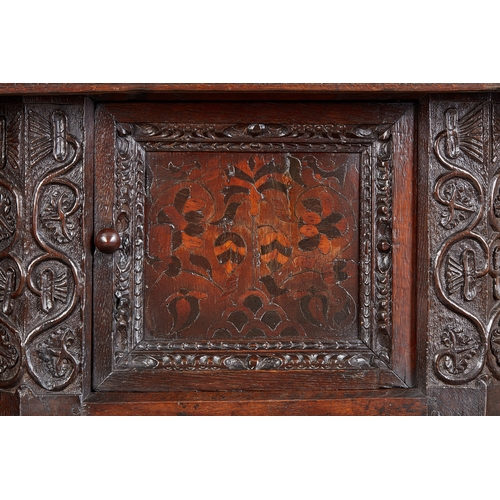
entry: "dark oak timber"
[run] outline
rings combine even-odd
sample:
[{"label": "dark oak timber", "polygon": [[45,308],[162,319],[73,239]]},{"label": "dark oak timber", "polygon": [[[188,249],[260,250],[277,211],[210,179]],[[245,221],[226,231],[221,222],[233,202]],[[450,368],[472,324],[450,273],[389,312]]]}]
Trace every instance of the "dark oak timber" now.
[{"label": "dark oak timber", "polygon": [[260,392],[256,393],[248,392],[243,398],[241,393],[228,392],[216,393],[151,393],[146,396],[140,393],[130,394],[102,393],[97,393],[90,398],[84,409],[89,415],[175,415],[179,416],[202,415],[250,415],[254,416],[277,415],[362,415],[408,415],[421,416],[426,414],[426,399],[417,389],[398,390],[346,392],[342,391],[326,392],[301,392],[297,394],[291,393],[270,391],[264,395]]},{"label": "dark oak timber", "polygon": [[289,93],[306,92],[310,93],[329,92],[357,93],[390,92],[420,92],[418,93],[496,91],[500,89],[500,83],[469,83],[463,84],[441,83],[390,83],[354,83],[332,84],[258,84],[254,83],[246,84],[186,84],[180,83],[160,84],[144,83],[146,84],[100,83],[94,84],[90,83],[80,84],[75,83],[59,84],[15,84],[1,83],[0,92],[4,95],[43,94],[75,94],[145,92],[152,94],[159,92],[180,93],[221,92],[225,93],[244,92],[264,92],[273,91],[281,93]]},{"label": "dark oak timber", "polygon": [[0,84],[0,415],[498,415],[500,409],[500,84]]}]

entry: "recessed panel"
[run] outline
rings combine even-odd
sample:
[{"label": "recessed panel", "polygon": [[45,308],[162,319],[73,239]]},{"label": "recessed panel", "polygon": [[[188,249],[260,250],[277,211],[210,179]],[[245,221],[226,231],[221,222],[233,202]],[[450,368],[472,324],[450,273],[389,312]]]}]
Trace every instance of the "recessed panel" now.
[{"label": "recessed panel", "polygon": [[331,339],[337,337],[356,337],[358,332],[359,248],[359,153],[249,153],[166,152],[146,154],[146,186],[145,309],[145,339],[225,340],[230,339]]}]

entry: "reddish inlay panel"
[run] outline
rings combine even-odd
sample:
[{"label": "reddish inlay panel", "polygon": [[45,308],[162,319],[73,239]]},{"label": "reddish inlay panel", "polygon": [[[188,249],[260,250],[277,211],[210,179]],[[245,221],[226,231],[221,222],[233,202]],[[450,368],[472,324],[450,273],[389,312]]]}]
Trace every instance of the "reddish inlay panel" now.
[{"label": "reddish inlay panel", "polygon": [[148,153],[146,221],[147,229],[145,276],[145,308],[146,338],[171,339],[292,339],[345,337],[356,336],[358,330],[359,246],[359,154],[349,153],[183,153]]}]

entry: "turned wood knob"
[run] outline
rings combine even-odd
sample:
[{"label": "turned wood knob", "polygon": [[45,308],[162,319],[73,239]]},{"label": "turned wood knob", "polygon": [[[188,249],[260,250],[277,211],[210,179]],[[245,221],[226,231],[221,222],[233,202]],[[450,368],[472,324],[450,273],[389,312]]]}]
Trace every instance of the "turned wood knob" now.
[{"label": "turned wood knob", "polygon": [[98,250],[103,253],[110,254],[115,252],[120,247],[121,241],[120,236],[117,231],[111,228],[105,228],[100,231],[95,237],[95,245]]}]

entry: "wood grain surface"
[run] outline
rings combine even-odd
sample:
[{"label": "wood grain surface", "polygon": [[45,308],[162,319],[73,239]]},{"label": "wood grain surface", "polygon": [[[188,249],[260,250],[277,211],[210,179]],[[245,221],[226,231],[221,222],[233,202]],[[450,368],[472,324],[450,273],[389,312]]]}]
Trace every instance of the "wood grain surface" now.
[{"label": "wood grain surface", "polygon": [[271,91],[281,93],[314,92],[357,92],[463,92],[496,91],[500,89],[500,83],[336,83],[306,83],[302,84],[270,83],[262,83],[234,84],[228,83],[212,84],[204,83],[194,84],[172,83],[151,83],[137,84],[115,83],[0,83],[0,94],[7,95],[38,94],[78,94],[144,92],[150,93],[163,92],[267,92]]},{"label": "wood grain surface", "polygon": [[[500,103],[500,84],[4,84],[0,84],[0,415],[498,415],[500,411]],[[93,247],[94,234],[106,227],[118,231],[122,243],[115,253],[105,254]]]}]

